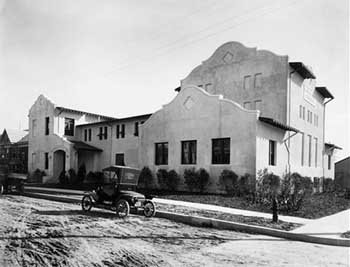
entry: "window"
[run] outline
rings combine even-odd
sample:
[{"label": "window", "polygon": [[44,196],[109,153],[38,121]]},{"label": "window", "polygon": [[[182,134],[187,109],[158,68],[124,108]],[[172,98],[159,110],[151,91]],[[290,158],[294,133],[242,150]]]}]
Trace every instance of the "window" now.
[{"label": "window", "polygon": [[124,153],[118,153],[116,154],[115,155],[115,164],[121,166],[125,166],[124,157]]},{"label": "window", "polygon": [[37,126],[37,122],[36,119],[33,119],[32,122],[32,136],[35,137],[36,135],[36,134],[37,128],[36,130]]},{"label": "window", "polygon": [[92,131],[92,129],[88,129],[88,141],[91,141]]},{"label": "window", "polygon": [[88,139],[88,131],[86,128],[84,131],[84,141],[86,142]]},{"label": "window", "polygon": [[99,132],[98,137],[99,135],[99,140],[102,140],[103,138],[103,127],[99,127]]},{"label": "window", "polygon": [[313,114],[310,110],[310,122],[312,125],[313,118]]},{"label": "window", "polygon": [[250,82],[251,76],[249,75],[245,76],[244,77],[244,82],[243,87],[245,90],[250,89]]},{"label": "window", "polygon": [[304,140],[305,138],[304,133],[301,133],[302,137],[301,135],[302,140],[301,141],[301,166],[305,165],[304,164],[304,148],[305,144],[304,146],[305,140]]},{"label": "window", "polygon": [[69,118],[65,118],[65,128],[64,135],[70,136],[74,136],[74,119]]},{"label": "window", "polygon": [[212,139],[212,164],[229,164],[230,162],[230,138],[222,138],[218,139]]},{"label": "window", "polygon": [[125,136],[125,124],[120,124],[122,125],[117,125],[116,132],[116,137],[117,139],[122,138],[126,137]]},{"label": "window", "polygon": [[49,123],[50,119],[51,118],[47,117],[45,119],[45,135],[49,135]]},{"label": "window", "polygon": [[331,170],[331,155],[328,155],[328,170]]},{"label": "window", "polygon": [[45,169],[47,170],[49,167],[49,153],[45,153]]},{"label": "window", "polygon": [[276,165],[276,141],[270,140],[269,141],[269,165],[274,166]]},{"label": "window", "polygon": [[139,134],[139,122],[135,122],[134,125],[134,136],[138,136]]},{"label": "window", "polygon": [[262,73],[257,73],[256,75],[255,73],[254,80],[254,88],[261,88],[262,86]]},{"label": "window", "polygon": [[302,113],[303,111],[302,118],[304,121],[305,119],[305,108],[304,105],[302,109],[303,109]]},{"label": "window", "polygon": [[309,153],[308,166],[311,167],[312,155],[312,139],[311,135],[308,135],[309,143]]},{"label": "window", "polygon": [[310,120],[310,111],[308,109],[307,114],[307,122],[311,121]]},{"label": "window", "polygon": [[193,141],[182,141],[181,143],[182,147],[181,160],[181,164],[196,164],[196,142],[195,140]]},{"label": "window", "polygon": [[317,167],[317,159],[318,145],[318,140],[315,136],[314,140],[315,144],[315,167]]},{"label": "window", "polygon": [[318,126],[318,117],[315,113],[314,115],[314,125],[317,126]]},{"label": "window", "polygon": [[246,109],[250,109],[251,108],[251,104],[248,100],[248,102],[244,102],[243,105],[244,108]]},{"label": "window", "polygon": [[166,142],[162,143],[156,143],[155,146],[155,165],[167,165],[168,163],[168,143]]},{"label": "window", "polygon": [[299,107],[299,117],[302,118],[303,110],[303,108],[301,104]]},{"label": "window", "polygon": [[104,128],[104,139],[107,139],[108,137],[108,129],[106,125]]}]

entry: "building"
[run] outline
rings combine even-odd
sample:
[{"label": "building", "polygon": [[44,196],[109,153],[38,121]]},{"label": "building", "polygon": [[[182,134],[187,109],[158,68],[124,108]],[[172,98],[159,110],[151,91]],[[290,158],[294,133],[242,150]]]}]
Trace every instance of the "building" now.
[{"label": "building", "polygon": [[[239,175],[249,174],[253,177],[261,170],[266,168],[279,175],[289,172],[297,172],[304,176],[315,177],[333,177],[333,153],[339,147],[325,143],[325,116],[326,104],[334,98],[326,86],[316,86],[316,78],[311,69],[301,62],[290,62],[287,56],[280,56],[268,51],[248,48],[237,42],[228,42],[219,47],[214,54],[194,69],[181,83],[177,95],[171,102],[155,113],[120,119],[104,118],[99,115],[90,114],[57,107],[41,95],[30,111],[29,155],[31,159],[29,169],[46,168],[51,176],[57,176],[62,169],[75,168],[84,163],[88,171],[100,170],[110,164],[124,164],[136,167],[149,166],[154,173],[159,169],[174,169],[181,175],[186,168],[206,168],[212,176],[211,187],[214,189],[222,169],[231,169]],[[37,131],[40,138],[32,135]],[[64,131],[70,128],[68,136]],[[56,171],[57,165],[62,166]]]},{"label": "building", "polygon": [[19,173],[23,173],[21,174],[27,173],[28,159],[28,133],[25,131],[8,129],[4,129],[3,133],[0,136],[0,166],[6,166],[10,172]]},{"label": "building", "polygon": [[341,186],[341,188],[343,188],[350,189],[350,157],[347,157],[335,163],[335,183]]}]

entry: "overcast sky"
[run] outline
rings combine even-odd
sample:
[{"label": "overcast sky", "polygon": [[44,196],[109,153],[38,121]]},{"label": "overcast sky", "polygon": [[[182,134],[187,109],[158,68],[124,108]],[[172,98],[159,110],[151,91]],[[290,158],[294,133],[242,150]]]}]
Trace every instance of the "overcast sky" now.
[{"label": "overcast sky", "polygon": [[326,139],[344,148],[339,154],[339,158],[349,155],[350,124],[349,105],[349,8],[347,0],[252,0],[248,1],[240,0],[156,0],[140,1],[130,0],[121,1],[115,0],[0,0],[0,128],[28,128],[27,114],[30,107],[39,95],[43,94],[58,105],[118,117],[154,112],[170,101],[175,95],[174,90],[192,69],[211,56],[215,49],[227,41],[238,41],[249,47],[269,50],[281,55],[288,55],[292,61],[301,61],[312,67],[317,79],[317,86],[327,86],[336,99],[327,104],[326,121]]}]

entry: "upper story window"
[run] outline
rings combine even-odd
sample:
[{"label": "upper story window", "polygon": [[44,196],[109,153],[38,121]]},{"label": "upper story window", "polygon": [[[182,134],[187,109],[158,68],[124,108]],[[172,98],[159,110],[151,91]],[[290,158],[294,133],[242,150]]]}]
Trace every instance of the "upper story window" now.
[{"label": "upper story window", "polygon": [[45,119],[45,135],[49,135],[49,129],[50,123],[50,119],[51,118],[47,117]]},{"label": "upper story window", "polygon": [[314,114],[314,124],[317,128],[318,124],[318,115]]},{"label": "upper story window", "polygon": [[303,107],[301,104],[299,107],[299,118],[302,118],[303,116]]},{"label": "upper story window", "polygon": [[139,134],[139,122],[135,122],[134,125],[134,136],[138,136]]},{"label": "upper story window", "polygon": [[74,119],[69,118],[65,118],[65,126],[64,135],[70,136],[74,136]]},{"label": "upper story window", "polygon": [[191,140],[193,141],[182,141],[181,143],[182,147],[181,158],[181,164],[196,164],[196,140]]},{"label": "upper story window", "polygon": [[212,164],[230,164],[230,138],[219,138],[217,139],[212,139]]},{"label": "upper story window", "polygon": [[125,124],[120,124],[122,125],[117,125],[116,128],[116,137],[117,139],[122,138],[126,137],[125,136]]},{"label": "upper story window", "polygon": [[269,165],[274,166],[276,165],[276,141],[272,140],[269,140]]},{"label": "upper story window", "polygon": [[92,133],[92,129],[88,129],[88,141],[91,141]]},{"label": "upper story window", "polygon": [[262,73],[258,73],[254,75],[254,88],[261,88],[262,86]]},{"label": "upper story window", "polygon": [[331,156],[329,153],[328,158],[328,170],[331,170]]},{"label": "upper story window", "polygon": [[36,134],[37,130],[37,123],[36,119],[33,119],[32,122],[32,136],[35,137],[37,133]]},{"label": "upper story window", "polygon": [[168,142],[165,142],[161,143],[155,143],[155,165],[167,165],[168,163]]},{"label": "upper story window", "polygon": [[88,139],[88,129],[85,129],[84,132],[84,141],[87,141]]},{"label": "upper story window", "polygon": [[245,90],[250,89],[251,80],[251,76],[249,75],[245,76],[244,77],[243,87]]},{"label": "upper story window", "polygon": [[302,119],[305,120],[305,108],[303,105],[302,110]]},{"label": "upper story window", "polygon": [[103,126],[105,127],[99,127],[99,132],[98,137],[99,135],[99,140],[107,139],[108,137],[108,130],[107,126]]}]

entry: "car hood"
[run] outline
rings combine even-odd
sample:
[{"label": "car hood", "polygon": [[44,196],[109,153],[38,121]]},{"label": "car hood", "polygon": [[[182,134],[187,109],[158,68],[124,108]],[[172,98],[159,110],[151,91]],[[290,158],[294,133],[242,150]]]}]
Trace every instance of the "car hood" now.
[{"label": "car hood", "polygon": [[119,192],[122,194],[127,195],[131,197],[141,198],[145,198],[145,196],[144,195],[134,191],[123,190]]}]

